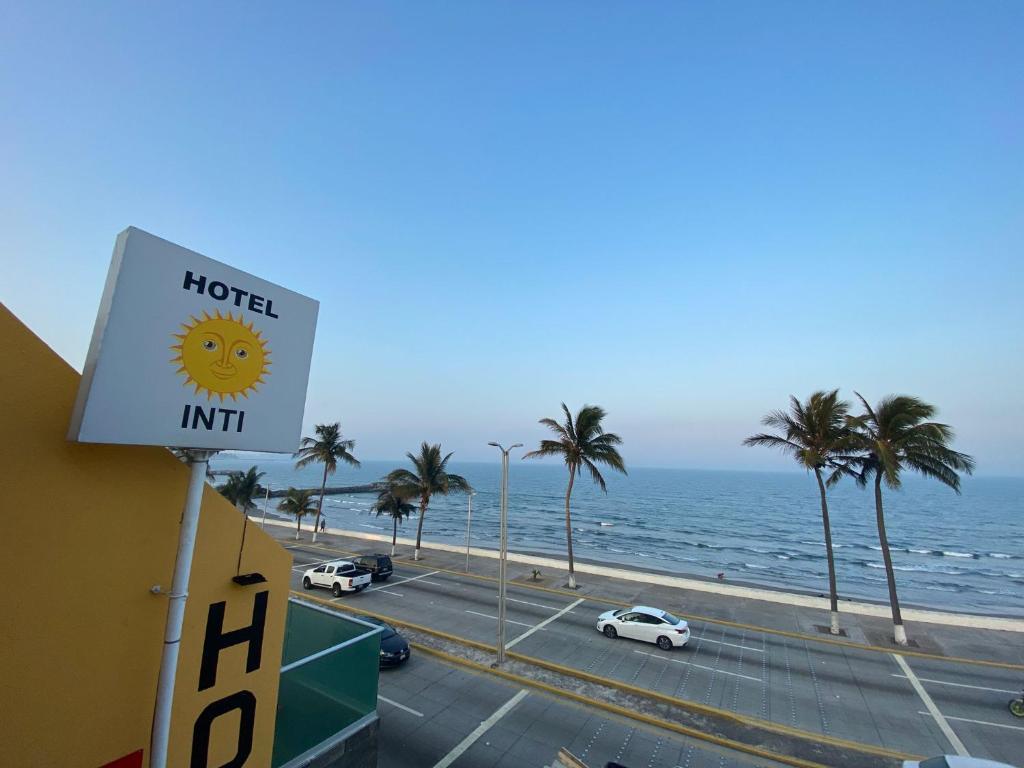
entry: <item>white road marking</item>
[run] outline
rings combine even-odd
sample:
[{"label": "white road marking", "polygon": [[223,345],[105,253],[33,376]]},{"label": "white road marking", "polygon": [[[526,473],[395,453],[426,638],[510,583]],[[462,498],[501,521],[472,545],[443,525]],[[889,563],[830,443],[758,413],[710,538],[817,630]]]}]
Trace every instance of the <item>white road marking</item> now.
[{"label": "white road marking", "polygon": [[691,666],[710,671],[714,673],[732,676],[750,680],[756,682],[762,682],[761,678],[746,675],[727,671],[687,661],[671,658],[658,654],[637,650],[634,653],[657,657],[667,661]]},{"label": "white road marking", "polygon": [[[947,715],[947,719],[961,721],[970,723],[1010,729],[1015,730],[1024,731],[1024,727],[977,720]],[[919,711],[918,714],[926,716],[930,716],[930,713],[925,711]]]},{"label": "white road marking", "polygon": [[891,654],[904,673],[924,704],[926,708],[959,756],[970,756],[966,749],[921,683],[902,656],[898,654]]},{"label": "white road marking", "polygon": [[559,610],[557,606],[552,606],[511,598],[506,597],[507,602],[514,602],[553,611]]},{"label": "white road marking", "polygon": [[402,710],[410,713],[418,717],[424,717],[423,713],[417,711],[381,695],[377,695],[378,700],[382,701]]},{"label": "white road marking", "polygon": [[[466,609],[465,612],[474,615],[491,619],[497,621],[497,616],[491,615],[470,610]],[[508,619],[506,619],[506,623],[516,624],[527,627],[532,627],[533,625]]]},{"label": "white road marking", "polygon": [[317,561],[309,563],[297,565],[292,568],[293,571],[305,571],[309,569],[317,567],[320,565],[331,562],[335,562],[332,560],[325,560],[323,561]]},{"label": "white road marking", "polygon": [[539,623],[506,644],[506,649],[510,648],[539,630],[543,630],[548,625],[567,613],[584,601],[585,598],[580,598],[547,619]]},{"label": "white road marking", "polygon": [[399,597],[403,597],[403,594],[398,593],[387,589],[381,588],[374,591],[379,591],[383,593]]},{"label": "white road marking", "polygon": [[[958,683],[953,682],[919,677],[918,679],[923,682],[959,687],[998,693],[1018,694],[1019,690],[1002,689],[973,685]],[[891,672],[891,676],[906,679],[906,675]]]},{"label": "white road marking", "polygon": [[691,640],[701,640],[702,642],[709,643],[707,642],[738,648],[747,651],[762,653],[766,652],[763,649],[717,640],[705,637],[695,636],[691,636]]},{"label": "white road marking", "polygon": [[[437,574],[440,571],[434,571],[422,575],[401,579],[390,584],[387,586],[394,586],[401,584],[426,578],[426,577]],[[372,586],[364,590],[367,592],[376,591],[385,589],[385,587],[372,587]]]},{"label": "white road marking", "polygon": [[522,689],[506,703],[485,720],[464,739],[449,752],[442,760],[435,764],[434,768],[447,768],[453,763],[471,746],[524,698],[528,693],[527,689]]},{"label": "white road marking", "polygon": [[431,581],[425,579],[424,578],[423,583],[432,585],[446,587],[450,585],[442,583],[441,582]]}]

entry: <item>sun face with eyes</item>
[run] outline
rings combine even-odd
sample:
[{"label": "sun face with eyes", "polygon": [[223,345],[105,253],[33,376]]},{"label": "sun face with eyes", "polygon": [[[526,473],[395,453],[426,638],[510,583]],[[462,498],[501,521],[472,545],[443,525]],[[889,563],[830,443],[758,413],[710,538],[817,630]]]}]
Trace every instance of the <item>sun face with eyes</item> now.
[{"label": "sun face with eyes", "polygon": [[176,355],[170,362],[180,366],[176,372],[185,376],[184,386],[194,386],[196,394],[205,389],[208,401],[216,394],[222,403],[227,395],[236,401],[238,395],[247,398],[249,391],[257,392],[257,385],[265,382],[263,377],[269,375],[270,353],[260,331],[256,330],[252,322],[245,324],[241,314],[236,318],[229,312],[223,316],[218,310],[213,317],[204,311],[202,320],[191,315],[191,323],[181,324],[182,333],[173,334],[178,343],[170,348]]}]

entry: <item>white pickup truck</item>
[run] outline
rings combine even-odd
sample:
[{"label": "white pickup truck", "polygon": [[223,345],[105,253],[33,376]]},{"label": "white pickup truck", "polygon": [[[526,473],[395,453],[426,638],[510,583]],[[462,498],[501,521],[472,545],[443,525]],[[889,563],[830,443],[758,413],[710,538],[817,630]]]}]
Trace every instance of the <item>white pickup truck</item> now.
[{"label": "white pickup truck", "polygon": [[304,588],[323,587],[331,589],[336,598],[346,592],[358,592],[370,585],[373,576],[370,571],[359,567],[349,561],[333,561],[305,571],[302,582]]}]

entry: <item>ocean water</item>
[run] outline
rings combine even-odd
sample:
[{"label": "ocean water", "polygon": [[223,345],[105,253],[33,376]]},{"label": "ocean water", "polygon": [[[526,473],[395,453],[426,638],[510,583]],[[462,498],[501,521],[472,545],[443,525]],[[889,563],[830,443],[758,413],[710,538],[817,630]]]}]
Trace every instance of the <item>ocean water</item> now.
[{"label": "ocean water", "polygon": [[[709,577],[724,571],[727,580],[821,593],[827,591],[827,570],[817,488],[812,474],[632,468],[628,477],[606,473],[608,492],[606,496],[587,478],[577,479],[572,500],[575,555],[594,561]],[[908,475],[900,492],[884,491],[887,527],[902,604],[1024,617],[1024,478],[964,477],[961,496],[939,483]],[[846,481],[829,493],[839,596],[887,602],[888,597],[871,492]],[[509,549],[565,556],[564,497],[567,475],[564,466],[514,461],[510,465],[509,504]],[[472,534],[473,545],[497,548],[500,477],[499,463],[453,463],[449,469],[467,477],[474,486]],[[271,487],[319,487],[322,470],[315,467],[297,471],[289,457],[222,453],[213,460],[213,469],[245,469],[256,464]],[[392,521],[369,513],[374,495],[338,495],[324,500],[328,526],[390,534]],[[424,524],[424,540],[465,544],[467,503],[466,495],[432,498]],[[361,468],[340,467],[327,484],[350,485],[373,482],[401,463],[365,462]],[[415,537],[416,516],[399,527],[399,536]]]}]

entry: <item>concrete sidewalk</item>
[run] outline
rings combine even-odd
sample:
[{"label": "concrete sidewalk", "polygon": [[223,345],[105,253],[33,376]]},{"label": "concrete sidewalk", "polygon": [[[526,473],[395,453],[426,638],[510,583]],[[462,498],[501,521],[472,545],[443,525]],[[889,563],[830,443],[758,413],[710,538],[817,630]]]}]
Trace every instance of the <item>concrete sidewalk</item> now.
[{"label": "concrete sidewalk", "polygon": [[[509,553],[509,579],[520,584],[558,590],[564,594],[636,604],[652,604],[689,616],[739,623],[772,630],[797,632],[823,639],[834,638],[828,632],[828,600],[814,596],[609,567],[576,561],[578,589],[574,592],[564,588],[567,578],[567,563],[553,558]],[[903,612],[911,649],[941,656],[963,657],[1024,665],[1024,620],[905,608]],[[842,600],[840,604],[840,622],[848,640],[895,651],[889,606]],[[318,544],[354,553],[390,552],[390,536],[329,528],[326,533],[318,533]],[[465,573],[466,566],[465,547],[423,541],[419,565]],[[470,574],[497,578],[497,551],[471,548]],[[295,526],[289,522],[267,519],[266,530],[284,545],[294,544]],[[412,564],[414,540],[399,538],[395,562]],[[308,545],[313,534],[304,529],[300,541]],[[532,578],[534,569],[541,571],[537,579]]]}]

